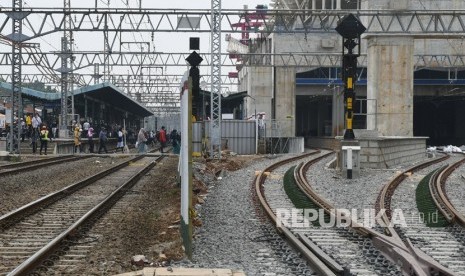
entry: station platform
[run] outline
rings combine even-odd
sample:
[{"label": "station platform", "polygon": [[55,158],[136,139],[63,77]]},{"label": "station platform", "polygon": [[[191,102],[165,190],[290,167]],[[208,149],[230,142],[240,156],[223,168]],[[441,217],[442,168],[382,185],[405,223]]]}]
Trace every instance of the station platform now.
[{"label": "station platform", "polygon": [[177,268],[163,267],[161,268],[145,268],[142,270],[120,274],[114,275],[117,276],[177,276],[245,276],[246,274],[240,271],[234,271],[230,269],[216,269],[194,268]]}]

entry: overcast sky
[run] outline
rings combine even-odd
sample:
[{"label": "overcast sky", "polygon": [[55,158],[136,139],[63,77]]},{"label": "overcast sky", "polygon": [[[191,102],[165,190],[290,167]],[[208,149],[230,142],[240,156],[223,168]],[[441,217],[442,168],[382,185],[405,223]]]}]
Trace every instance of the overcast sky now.
[{"label": "overcast sky", "polygon": [[[210,53],[210,34],[188,33],[175,32],[171,33],[160,33],[154,33],[154,42],[155,50],[159,52],[169,53],[176,52],[189,52],[189,37],[200,37],[200,52],[206,53]],[[170,9],[211,9],[211,0],[172,0],[168,1],[164,0],[142,0],[142,8]],[[97,2],[98,8],[125,8],[127,3],[132,8],[139,8],[139,0],[71,0],[71,7],[80,8],[93,8]],[[103,34],[99,32],[86,33],[80,32],[75,32],[75,51],[94,50],[103,50]],[[236,10],[243,9],[245,4],[250,9],[254,9],[257,5],[261,4],[269,6],[269,0],[264,1],[256,0],[222,0],[222,9],[234,9]],[[33,41],[41,44],[41,50],[44,52],[60,50],[60,39],[62,33],[55,34],[40,38]],[[63,7],[63,0],[25,0],[22,7],[29,8],[50,7],[59,8]],[[135,39],[147,41],[151,41],[150,33],[142,33],[140,34],[131,34],[126,39]],[[175,74],[186,69],[178,68],[166,68],[167,74]],[[13,0],[0,0],[0,7],[11,7]],[[223,39],[227,32],[222,32],[222,52],[226,52],[227,42]],[[136,46],[133,45],[121,50],[126,50],[137,51]],[[11,47],[0,46],[0,51],[11,51]],[[227,74],[228,71],[233,71],[233,67],[222,69],[222,74]],[[0,69],[3,73],[6,69],[11,73],[11,68],[6,68],[3,65]],[[233,37],[239,38],[241,34],[233,34]],[[94,70],[89,67],[88,70]],[[204,71],[203,74],[208,73]]]}]

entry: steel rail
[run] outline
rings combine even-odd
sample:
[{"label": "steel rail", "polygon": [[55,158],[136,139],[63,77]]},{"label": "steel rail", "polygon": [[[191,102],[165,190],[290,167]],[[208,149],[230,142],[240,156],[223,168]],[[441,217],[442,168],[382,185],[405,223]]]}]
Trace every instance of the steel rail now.
[{"label": "steel rail", "polygon": [[10,227],[18,221],[26,216],[34,213],[41,209],[42,207],[47,206],[57,201],[62,198],[67,196],[100,179],[144,157],[144,155],[140,155],[108,169],[88,177],[83,180],[74,183],[60,190],[53,193],[47,195],[27,204],[0,217],[0,229],[5,229]]},{"label": "steel rail", "polygon": [[[435,180],[432,184],[436,197],[434,197],[438,202],[437,206],[443,214],[447,212],[446,219],[450,222],[455,222],[465,228],[465,216],[458,211],[450,201],[445,190],[445,187],[447,179],[452,173],[456,169],[464,163],[465,163],[465,158],[464,158],[443,169],[437,176]],[[433,193],[433,190],[429,190]]]},{"label": "steel rail", "polygon": [[385,210],[385,213],[382,218],[385,224],[389,225],[392,217],[391,202],[391,198],[395,190],[398,186],[407,176],[409,174],[419,170],[427,167],[433,164],[441,162],[449,158],[449,155],[444,155],[444,156],[436,158],[432,160],[415,165],[407,169],[403,172],[396,175],[395,178],[383,186],[378,196],[377,202],[375,206],[376,212],[378,214],[381,210]]},{"label": "steel rail", "polygon": [[59,164],[65,161],[67,162],[72,161],[80,160],[92,157],[91,155],[80,156],[70,155],[64,155],[66,156],[61,156],[44,159],[31,161],[22,162],[0,166],[0,170],[13,168],[13,170],[8,170],[0,171],[0,177],[3,176],[16,174],[20,173],[24,173],[26,171],[34,170],[51,165],[55,164]]},{"label": "steel rail", "polygon": [[277,227],[277,220],[276,216],[273,211],[270,207],[267,201],[263,191],[263,186],[266,179],[269,174],[274,170],[279,167],[291,162],[314,155],[319,153],[321,151],[316,151],[314,152],[308,153],[280,161],[273,164],[265,169],[259,174],[254,178],[255,193],[259,200],[260,204],[269,218],[277,229],[303,256],[309,263],[312,269],[313,269],[320,275],[329,275],[327,276],[335,275],[329,267],[323,262],[299,240],[288,228],[282,225]]},{"label": "steel rail", "polygon": [[[299,187],[307,196],[310,199],[328,214],[335,217],[344,216],[349,227],[361,235],[370,237],[377,248],[394,263],[399,265],[404,272],[408,274],[413,272],[417,275],[430,275],[431,272],[438,272],[442,275],[454,275],[454,273],[441,265],[430,257],[414,247],[409,240],[404,242],[389,223],[385,224],[391,236],[384,235],[372,229],[359,224],[351,220],[350,216],[345,215],[335,208],[325,199],[321,196],[317,194],[308,182],[306,177],[306,173],[311,165],[316,163],[312,160],[304,164],[300,164],[295,170],[294,175]],[[439,162],[449,157],[448,155],[431,161],[425,162],[412,167],[400,175],[405,177],[405,173],[421,169],[433,163]],[[397,177],[389,183],[398,186],[401,182]],[[386,199],[384,192],[381,196],[382,200]],[[383,216],[387,217],[385,212]]]},{"label": "steel rail", "polygon": [[[430,179],[428,184],[429,188],[429,191],[432,197],[434,203],[438,210],[441,212],[448,222],[452,222],[454,216],[452,212],[450,212],[449,208],[446,207],[446,201],[449,202],[448,201],[447,197],[445,202],[440,194],[441,194],[441,184],[439,180],[439,176],[445,171],[448,166],[449,165],[444,165],[433,173]],[[438,186],[439,183],[439,188]]]},{"label": "steel rail", "polygon": [[[433,272],[439,273],[439,275],[455,275],[454,272],[440,264],[432,258],[413,246],[409,239],[403,240],[395,230],[391,222],[392,215],[391,204],[392,197],[396,189],[400,184],[409,174],[448,159],[450,155],[443,156],[415,165],[398,174],[390,181],[383,186],[378,196],[375,206],[376,213],[382,212],[381,218],[386,235],[377,234],[373,239],[378,248],[385,254],[393,259],[402,258],[405,260],[403,268],[404,272],[414,271],[419,275],[429,275]],[[393,247],[391,248],[385,243],[389,242]]]},{"label": "steel rail", "polygon": [[[38,266],[59,248],[62,241],[69,237],[75,236],[80,227],[89,223],[96,217],[100,216],[102,212],[102,209],[106,211],[120,198],[144,175],[157,164],[160,159],[164,158],[164,156],[160,156],[156,160],[151,162],[122,185],[84,215],[80,218],[72,225],[67,229],[25,261],[8,274],[10,276],[23,275],[31,273]],[[141,155],[129,161],[125,162],[125,166],[134,161],[134,159],[138,160],[147,156]],[[125,167],[120,165],[116,166],[119,168]],[[115,170],[111,170],[112,173]]]},{"label": "steel rail", "polygon": [[[294,171],[294,178],[300,190],[306,194],[306,196],[322,209],[329,215],[335,217],[342,215],[329,201],[317,193],[311,186],[308,182],[306,176],[306,172],[309,170],[310,166],[316,163],[322,159],[334,153],[331,152],[322,156],[304,163],[299,164]],[[349,224],[355,231],[364,236],[370,236],[371,231],[366,231],[363,226],[355,222],[352,222],[348,217]]]}]

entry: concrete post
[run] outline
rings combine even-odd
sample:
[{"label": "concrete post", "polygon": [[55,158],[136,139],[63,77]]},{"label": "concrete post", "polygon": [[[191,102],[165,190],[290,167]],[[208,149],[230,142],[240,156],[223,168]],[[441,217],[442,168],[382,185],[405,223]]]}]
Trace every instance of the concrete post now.
[{"label": "concrete post", "polygon": [[295,93],[296,73],[296,69],[293,67],[276,67],[275,92],[275,97],[280,100],[275,100],[275,118],[280,124],[280,135],[283,137],[295,137],[295,110],[296,102],[295,104],[296,97]]},{"label": "concrete post", "polygon": [[367,129],[372,130],[378,130],[381,135],[388,136],[413,136],[413,69],[414,39],[411,37],[401,37],[376,36],[368,38],[368,71],[367,99],[375,99],[376,104],[369,104],[367,107],[368,114],[376,114],[367,117]]},{"label": "concrete post", "polygon": [[[272,80],[272,67],[248,67],[247,70],[247,87],[248,95],[255,99],[252,101],[246,100],[246,112],[247,116],[257,113],[265,112],[265,123],[271,119],[271,100],[273,95]],[[268,123],[266,127],[270,127]]]}]

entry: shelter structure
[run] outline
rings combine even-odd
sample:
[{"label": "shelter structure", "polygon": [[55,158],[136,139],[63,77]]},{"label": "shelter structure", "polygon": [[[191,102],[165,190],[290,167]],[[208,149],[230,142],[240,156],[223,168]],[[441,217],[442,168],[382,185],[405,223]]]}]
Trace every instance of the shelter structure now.
[{"label": "shelter structure", "polygon": [[[103,83],[84,87],[73,91],[74,103],[74,114],[71,114],[67,121],[67,125],[71,128],[73,121],[82,123],[87,120],[97,128],[103,126],[112,128],[116,126],[122,126],[125,122],[127,129],[138,130],[143,124],[143,118],[154,115],[151,111],[124,93],[112,83]],[[43,121],[50,125],[58,122],[60,111],[60,103],[61,93],[39,91],[27,88],[22,88],[22,94],[24,103],[23,108],[27,114],[29,109],[39,111]],[[11,84],[7,83],[0,83],[0,96],[11,92]]]}]

